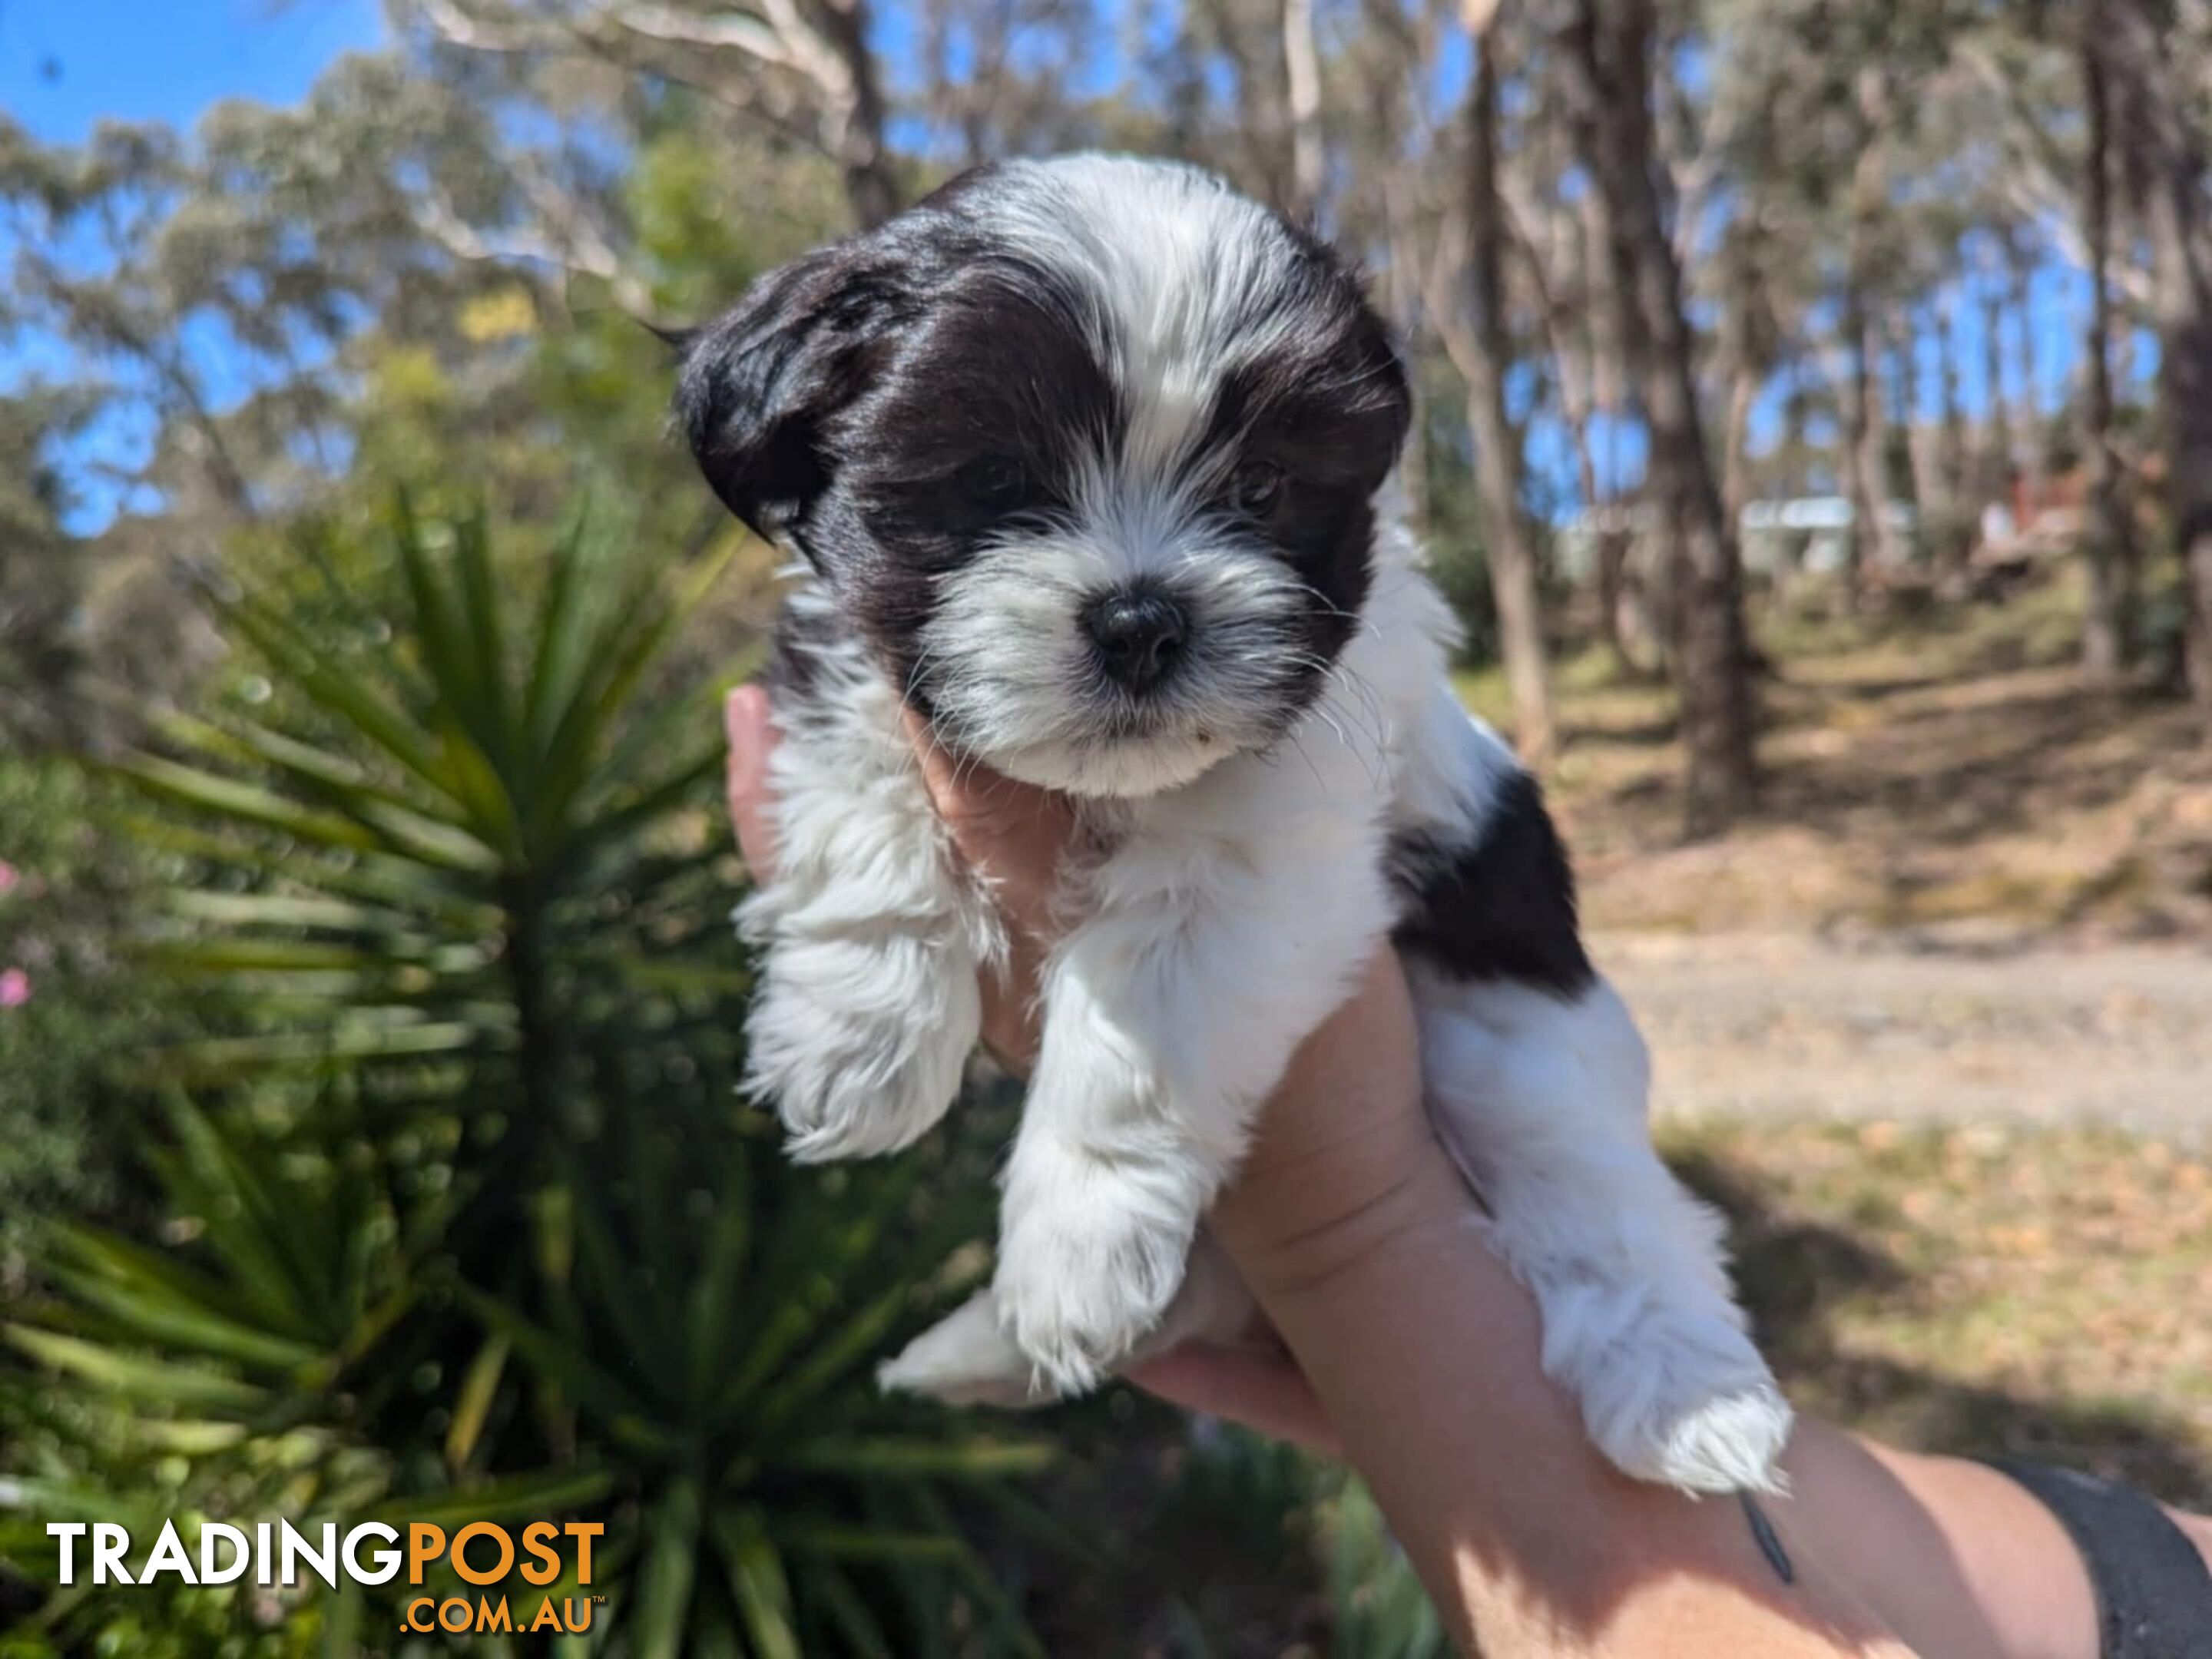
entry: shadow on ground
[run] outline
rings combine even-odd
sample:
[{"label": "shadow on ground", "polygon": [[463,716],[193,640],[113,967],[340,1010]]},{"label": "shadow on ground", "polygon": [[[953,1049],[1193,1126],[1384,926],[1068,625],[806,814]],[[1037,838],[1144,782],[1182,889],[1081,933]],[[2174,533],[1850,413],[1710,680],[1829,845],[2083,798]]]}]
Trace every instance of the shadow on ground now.
[{"label": "shadow on ground", "polygon": [[1719,842],[1685,842],[1671,700],[1663,690],[1587,678],[1563,684],[1559,719],[1569,738],[1551,787],[1584,874],[1592,917],[1614,930],[1819,932],[1837,927],[2002,933],[2016,939],[2191,937],[2212,915],[2212,761],[2197,716],[2178,699],[2088,689],[2075,661],[2078,624],[2057,586],[2006,609],[1977,607],[1911,619],[1861,619],[1796,641],[1762,692],[1764,787],[1758,811]]},{"label": "shadow on ground", "polygon": [[1864,1299],[1912,1296],[1912,1279],[1887,1252],[1838,1227],[1780,1213],[1767,1202],[1760,1185],[1719,1158],[1698,1151],[1673,1159],[1678,1175],[1727,1217],[1740,1294],[1753,1316],[1761,1344],[1797,1404],[1916,1449],[1972,1456],[2008,1455],[2033,1459],[2117,1480],[2170,1503],[2201,1510],[2212,1506],[2212,1466],[2181,1424],[2145,1407],[2038,1396],[1915,1369],[1885,1357],[1853,1353],[1836,1335],[1838,1316]]}]

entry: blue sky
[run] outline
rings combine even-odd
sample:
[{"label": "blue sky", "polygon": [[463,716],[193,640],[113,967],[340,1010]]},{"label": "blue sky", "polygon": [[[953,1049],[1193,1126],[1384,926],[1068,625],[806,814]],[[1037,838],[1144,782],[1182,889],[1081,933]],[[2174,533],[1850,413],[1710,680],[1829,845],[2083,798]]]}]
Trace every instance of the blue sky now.
[{"label": "blue sky", "polygon": [[[100,119],[157,120],[187,128],[210,105],[231,96],[284,105],[302,99],[322,69],[344,51],[376,46],[384,30],[376,0],[0,0],[0,109],[48,142],[81,143]],[[71,447],[77,500],[64,520],[77,533],[95,533],[126,503],[118,489],[88,468],[99,460],[142,454],[151,434],[146,422],[116,411],[94,424]],[[32,336],[0,346],[0,388],[29,378],[67,375],[71,362],[55,343]],[[243,395],[245,384],[229,385],[222,347],[202,345],[219,397]]]},{"label": "blue sky", "polygon": [[321,68],[345,49],[375,45],[383,29],[376,0],[0,0],[0,107],[48,140],[78,141],[101,116],[187,125],[210,104],[230,95],[286,104],[302,97]]}]

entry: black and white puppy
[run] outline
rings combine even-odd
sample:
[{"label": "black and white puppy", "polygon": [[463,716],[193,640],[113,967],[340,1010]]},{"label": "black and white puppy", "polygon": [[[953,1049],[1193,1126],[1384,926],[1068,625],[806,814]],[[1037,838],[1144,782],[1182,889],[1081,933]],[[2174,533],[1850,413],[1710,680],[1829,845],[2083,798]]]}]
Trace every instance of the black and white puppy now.
[{"label": "black and white puppy", "polygon": [[1569,870],[1534,785],[1449,685],[1453,624],[1391,502],[1410,404],[1403,367],[1353,273],[1322,243],[1198,169],[1086,155],[973,171],[890,222],[775,270],[686,346],[676,406],[705,476],[737,515],[805,562],[781,629],[774,678],[779,868],[742,912],[765,969],[750,1030],[753,1083],[779,1105],[795,1157],[819,1160],[893,1152],[928,1131],[951,1103],[979,1030],[977,979],[1005,951],[990,898],[951,860],[902,735],[902,703],[953,753],[1075,798],[1101,851],[1066,896],[1073,926],[1043,972],[1042,1045],[1006,1173],[995,1282],[884,1370],[886,1382],[956,1398],[1014,1400],[1086,1389],[1141,1348],[1243,1323],[1249,1303],[1199,1229],[1294,1048],[1335,1006],[1382,937],[1395,938],[1418,999],[1432,1116],[1487,1205],[1492,1243],[1541,1304],[1546,1370],[1577,1395],[1593,1439],[1626,1472],[1696,1491],[1768,1485],[1790,1417],[1732,1301],[1713,1218],[1676,1186],[1648,1144],[1646,1054],[1632,1020],[1578,942]]}]

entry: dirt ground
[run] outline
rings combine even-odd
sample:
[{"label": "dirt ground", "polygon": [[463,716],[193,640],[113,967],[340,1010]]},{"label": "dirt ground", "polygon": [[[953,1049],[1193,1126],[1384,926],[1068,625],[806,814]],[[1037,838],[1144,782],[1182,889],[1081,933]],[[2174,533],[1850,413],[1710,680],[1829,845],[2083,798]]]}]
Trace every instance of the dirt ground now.
[{"label": "dirt ground", "polygon": [[[1662,688],[1620,681],[1595,657],[1565,664],[1559,675],[1565,749],[1549,789],[1575,855],[1596,952],[1636,1007],[1658,1056],[1660,1109],[1678,1115],[2103,1123],[2188,1136],[2212,1133],[2212,752],[2192,712],[2172,698],[2088,693],[2073,664],[2079,615],[2069,585],[2057,581],[2003,605],[1880,623],[1808,623],[1769,633],[1765,798],[1759,817],[1717,842],[1683,843],[1668,697]],[[1498,713],[1497,684],[1478,678],[1467,688],[1475,707]]]},{"label": "dirt ground", "polygon": [[2174,946],[2028,946],[1998,955],[1915,952],[1870,943],[1841,946],[1799,935],[1601,935],[1596,955],[1635,1010],[1655,1054],[1655,1110],[1672,1118],[1797,1118],[1953,1124],[2099,1124],[2195,1144],[2212,1140],[2212,951]]}]

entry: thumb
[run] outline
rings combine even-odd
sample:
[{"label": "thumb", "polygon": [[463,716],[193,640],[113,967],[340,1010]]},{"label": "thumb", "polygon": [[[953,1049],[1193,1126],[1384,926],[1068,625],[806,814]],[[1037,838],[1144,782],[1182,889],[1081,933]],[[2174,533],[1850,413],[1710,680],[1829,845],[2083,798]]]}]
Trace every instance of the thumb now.
[{"label": "thumb", "polygon": [[1064,860],[1077,840],[1079,826],[1068,797],[1004,775],[945,749],[926,722],[909,712],[907,726],[925,787],[964,863],[990,879],[1011,919],[1043,936],[1052,931],[1048,920]]},{"label": "thumb", "polygon": [[774,828],[769,784],[769,759],[780,738],[770,715],[768,695],[759,686],[748,684],[733,690],[725,700],[724,718],[728,751],[726,781],[728,806],[739,848],[747,866],[757,878],[769,874],[774,862]]}]

